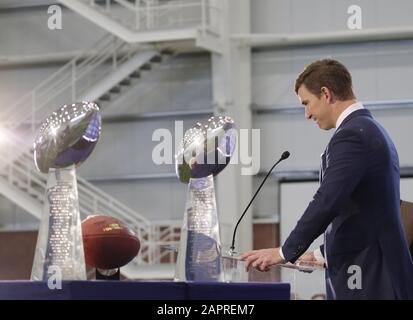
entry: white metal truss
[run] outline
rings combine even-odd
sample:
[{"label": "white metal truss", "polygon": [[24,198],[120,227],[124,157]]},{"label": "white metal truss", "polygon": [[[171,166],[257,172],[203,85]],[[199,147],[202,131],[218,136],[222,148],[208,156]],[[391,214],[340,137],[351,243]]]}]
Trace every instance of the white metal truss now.
[{"label": "white metal truss", "polygon": [[[94,100],[120,81],[127,73],[125,66],[136,69],[130,69],[131,73],[144,64],[157,54],[154,50],[142,51],[135,45],[128,44],[118,39],[112,35],[108,34],[94,43],[88,51],[81,53],[46,79],[38,84],[35,88],[10,105],[2,109],[0,116],[2,123],[6,123],[9,129],[18,130],[21,134],[29,129],[33,137],[37,123],[45,118],[59,106],[70,101],[79,101],[86,96]],[[96,85],[101,80],[101,86]]]},{"label": "white metal truss", "polygon": [[[142,42],[141,43],[184,40],[195,40],[201,37],[208,37],[209,40],[211,34],[218,36],[220,32],[220,10],[216,0],[115,0],[98,1],[91,0],[59,0],[64,5],[111,33],[123,40],[130,43]],[[200,41],[201,44],[206,41]],[[211,43],[210,39],[207,43]]]},{"label": "white metal truss", "polygon": [[159,53],[155,50],[147,50],[149,51],[140,52],[129,57],[125,62],[121,61],[116,67],[116,72],[110,71],[108,75],[103,77],[99,79],[94,83],[86,90],[81,94],[79,100],[84,101],[94,101],[101,97],[103,93],[108,92],[131,74],[131,70],[137,70],[157,55]]}]

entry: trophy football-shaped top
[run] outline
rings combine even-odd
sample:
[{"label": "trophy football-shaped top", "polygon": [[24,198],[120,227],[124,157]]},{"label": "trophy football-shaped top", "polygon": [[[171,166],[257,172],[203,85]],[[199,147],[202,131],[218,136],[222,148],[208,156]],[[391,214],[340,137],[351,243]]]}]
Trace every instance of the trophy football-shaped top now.
[{"label": "trophy football-shaped top", "polygon": [[198,123],[185,133],[180,150],[176,156],[176,172],[181,182],[188,183],[187,197],[176,267],[175,272],[175,280],[182,281],[223,281],[219,226],[213,177],[223,170],[230,161],[236,145],[236,134],[234,122],[229,116],[213,116],[203,123]]},{"label": "trophy football-shaped top", "polygon": [[43,122],[35,139],[34,146],[34,160],[38,170],[48,175],[43,211],[41,219],[31,276],[32,280],[59,280],[86,280],[86,270],[81,227],[75,166],[86,160],[93,150],[100,136],[101,128],[101,120],[98,106],[91,102],[82,102],[63,106],[53,113]]},{"label": "trophy football-shaped top", "polygon": [[80,164],[88,158],[99,139],[101,127],[101,121],[99,111],[99,107],[94,102],[80,102],[62,106],[45,120],[40,127],[38,134],[35,139],[34,146],[34,157],[36,166],[38,170],[44,173],[48,173],[50,168],[58,169]]},{"label": "trophy football-shaped top", "polygon": [[236,134],[234,121],[229,116],[213,116],[203,123],[198,122],[194,127],[187,130],[182,141],[180,150],[176,156],[176,172],[180,180],[185,183],[188,183],[190,178],[202,178],[211,175],[215,176],[227,166],[234,151],[236,143]]}]

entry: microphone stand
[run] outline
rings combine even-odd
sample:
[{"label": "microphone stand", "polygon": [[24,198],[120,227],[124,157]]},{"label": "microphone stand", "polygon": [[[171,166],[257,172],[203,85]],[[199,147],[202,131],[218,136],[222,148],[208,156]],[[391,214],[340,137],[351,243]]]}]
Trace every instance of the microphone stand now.
[{"label": "microphone stand", "polygon": [[238,221],[236,225],[233,233],[232,244],[228,252],[229,256],[233,257],[236,252],[235,251],[235,238],[237,229],[241,221],[249,208],[259,192],[265,182],[271,173],[274,168],[282,161],[286,159],[291,155],[288,151],[285,151],[280,158],[272,167],[263,180],[249,203]]}]

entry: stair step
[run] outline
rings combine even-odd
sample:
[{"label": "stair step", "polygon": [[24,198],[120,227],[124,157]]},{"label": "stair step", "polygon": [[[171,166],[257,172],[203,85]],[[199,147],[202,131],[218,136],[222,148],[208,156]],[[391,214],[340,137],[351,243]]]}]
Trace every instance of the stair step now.
[{"label": "stair step", "polygon": [[112,93],[116,93],[116,94],[120,93],[121,89],[120,86],[115,86],[113,87],[109,90],[111,94]]},{"label": "stair step", "polygon": [[146,63],[144,64],[139,68],[142,70],[150,70],[152,69],[152,65],[150,63]]},{"label": "stair step", "polygon": [[131,84],[131,80],[130,78],[126,78],[124,79],[118,83],[123,86],[129,86]]},{"label": "stair step", "polygon": [[150,59],[150,62],[158,63],[162,62],[162,56],[160,55],[156,55]]},{"label": "stair step", "polygon": [[32,197],[40,201],[41,201],[45,200],[43,199],[44,197],[42,196],[37,192],[32,191],[32,189],[29,189],[26,184],[27,183],[16,181],[17,180],[13,181],[12,180],[12,184],[21,190],[27,193]]},{"label": "stair step", "polygon": [[166,48],[162,50],[159,52],[163,55],[170,55],[174,54],[173,50],[171,49]]},{"label": "stair step", "polygon": [[36,197],[40,194],[38,192],[32,191],[27,192],[32,196]]},{"label": "stair step", "polygon": [[99,100],[104,101],[110,101],[111,97],[110,94],[107,93],[107,94],[102,95],[99,99]]},{"label": "stair step", "polygon": [[130,75],[131,78],[140,78],[140,72],[137,70],[132,73]]}]

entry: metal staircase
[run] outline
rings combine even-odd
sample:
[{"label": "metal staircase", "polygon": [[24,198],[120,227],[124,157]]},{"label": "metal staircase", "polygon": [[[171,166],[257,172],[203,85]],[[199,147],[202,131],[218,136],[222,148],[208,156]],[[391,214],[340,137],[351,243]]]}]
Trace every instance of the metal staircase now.
[{"label": "metal staircase", "polygon": [[31,136],[34,136],[36,126],[59,106],[70,101],[80,101],[85,100],[98,102],[99,98],[110,92],[121,83],[126,84],[125,80],[139,73],[141,68],[145,68],[149,65],[164,58],[169,55],[169,51],[159,52],[153,49],[148,49],[126,43],[109,34],[92,44],[90,49],[80,54],[49,77],[38,84],[35,88],[7,107],[2,109],[0,116],[2,123],[6,123],[9,130],[18,131],[22,134],[31,131]]},{"label": "metal staircase", "polygon": [[116,73],[113,73],[109,76],[105,77],[98,81],[91,87],[90,87],[86,93],[81,96],[80,100],[93,101],[97,100],[100,106],[105,106],[107,101],[113,101],[122,94],[133,88],[134,84],[137,83],[145,71],[151,70],[155,64],[164,63],[172,56],[173,52],[172,50],[164,49],[160,51],[152,50],[148,50],[133,57],[119,67]]},{"label": "metal staircase", "polygon": [[[106,96],[114,94],[116,88],[130,86],[143,69],[147,70],[154,63],[158,63],[170,56],[171,52],[167,50],[161,52],[128,44],[111,35],[107,35],[92,45],[90,50],[79,55],[14,103],[1,109],[0,118],[5,127],[0,129],[0,193],[39,219],[42,211],[47,179],[45,175],[37,171],[34,165],[32,147],[35,131],[41,121],[58,107],[69,101],[92,100],[102,99]],[[77,176],[80,212],[83,217],[98,213],[107,214],[120,219],[134,228],[141,242],[141,250],[133,264],[146,265],[158,262],[162,259],[158,246],[161,242],[160,236],[165,236],[156,232],[150,221],[101,190]],[[121,90],[116,89],[118,95]]]},{"label": "metal staircase", "polygon": [[94,0],[59,0],[62,4],[88,19],[97,25],[127,42],[133,43],[142,42],[152,42],[186,40],[195,40],[198,35],[198,29],[202,28],[203,32],[208,31],[219,35],[219,19],[220,15],[219,0],[106,0],[102,1]]}]

